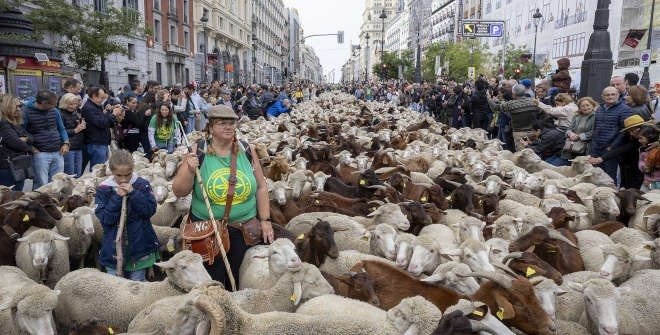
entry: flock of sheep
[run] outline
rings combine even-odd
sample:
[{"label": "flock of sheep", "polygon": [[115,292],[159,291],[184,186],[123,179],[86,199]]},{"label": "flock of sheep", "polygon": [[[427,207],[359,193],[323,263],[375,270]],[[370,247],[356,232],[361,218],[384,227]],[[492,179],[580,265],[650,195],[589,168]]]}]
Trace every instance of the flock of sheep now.
[{"label": "flock of sheep", "polygon": [[[253,143],[268,180],[271,197],[271,217],[279,226],[274,244],[249,248],[239,272],[239,291],[229,293],[206,273],[200,256],[181,248],[179,224],[190,208],[191,197],[176,198],[171,191],[171,181],[186,147],[180,147],[170,156],[160,151],[151,163],[136,152],[136,173],[150,181],[159,207],[151,220],[161,245],[162,260],[150,273],[150,282],[134,282],[93,269],[103,231],[93,212],[94,188],[110,173],[103,164],[77,179],[60,173],[36,192],[24,193],[1,187],[0,276],[0,333],[5,334],[192,334],[572,334],[656,334],[660,333],[660,193],[616,189],[611,178],[579,157],[568,167],[555,167],[544,162],[529,149],[514,153],[503,151],[498,140],[487,140],[482,130],[450,128],[416,112],[375,102],[361,102],[348,95],[332,92],[300,105],[295,111],[274,120],[245,120],[239,124],[239,136]],[[190,142],[201,139],[202,133],[192,133]]]}]

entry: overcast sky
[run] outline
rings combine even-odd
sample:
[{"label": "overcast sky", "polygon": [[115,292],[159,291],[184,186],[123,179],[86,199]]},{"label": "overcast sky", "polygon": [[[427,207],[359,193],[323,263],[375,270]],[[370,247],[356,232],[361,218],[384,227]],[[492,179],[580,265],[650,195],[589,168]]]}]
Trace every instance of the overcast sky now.
[{"label": "overcast sky", "polygon": [[[341,79],[341,67],[349,57],[351,42],[357,45],[363,10],[364,12],[365,0],[333,0],[329,1],[305,0],[284,0],[285,6],[297,8],[305,35],[335,33],[340,30],[344,30],[344,44],[338,44],[335,36],[315,37],[306,40],[306,44],[314,48],[323,68],[324,76],[334,69],[334,77],[335,83]],[[333,79],[331,74],[328,80]]]}]

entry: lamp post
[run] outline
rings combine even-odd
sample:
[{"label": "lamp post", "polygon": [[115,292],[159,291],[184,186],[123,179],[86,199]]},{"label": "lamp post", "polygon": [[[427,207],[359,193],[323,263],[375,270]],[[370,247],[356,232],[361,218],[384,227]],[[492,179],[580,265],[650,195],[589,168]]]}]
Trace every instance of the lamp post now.
[{"label": "lamp post", "polygon": [[532,61],[533,63],[533,70],[532,85],[535,86],[535,81],[537,72],[536,59],[537,36],[538,30],[538,28],[542,15],[537,7],[536,10],[534,14],[532,15],[533,21],[535,28],[535,32],[534,45]]},{"label": "lamp post", "polygon": [[[654,11],[655,5],[655,1],[651,1],[651,12],[650,17],[649,30],[647,40],[647,50],[651,50],[651,45],[653,30]],[[639,84],[649,89],[650,83],[650,81],[649,66],[645,66],[647,67],[644,67],[644,71],[642,77]]]},{"label": "lamp post", "polygon": [[207,40],[207,36],[206,29],[208,21],[208,16],[207,11],[204,11],[202,16],[200,20],[202,24],[203,30],[203,35],[204,41],[203,48],[204,52],[203,67],[202,71],[203,75],[202,78],[204,83],[208,82],[207,73]]},{"label": "lamp post", "polygon": [[[380,18],[382,23],[381,42],[381,65],[384,61],[384,34],[385,20],[387,17],[384,8],[383,8],[379,17]],[[384,81],[385,79],[385,71],[383,71],[382,76]]]},{"label": "lamp post", "polygon": [[418,19],[417,34],[417,51],[415,69],[413,77],[413,81],[416,83],[421,83],[422,81],[421,64],[421,53],[420,36],[420,28],[421,30],[420,24]]},{"label": "lamp post", "polygon": [[366,41],[365,54],[366,59],[365,61],[366,65],[365,74],[365,81],[368,82],[369,80],[369,60],[370,56],[369,49],[369,41],[370,37],[369,33],[366,33],[365,37]]},{"label": "lamp post", "polygon": [[590,37],[588,47],[585,53],[581,68],[581,75],[579,96],[584,97],[588,96],[595,97],[601,97],[602,89],[609,85],[613,68],[612,52],[610,46],[610,36],[608,31],[609,21],[609,10],[610,0],[598,0],[593,27],[594,31]]}]

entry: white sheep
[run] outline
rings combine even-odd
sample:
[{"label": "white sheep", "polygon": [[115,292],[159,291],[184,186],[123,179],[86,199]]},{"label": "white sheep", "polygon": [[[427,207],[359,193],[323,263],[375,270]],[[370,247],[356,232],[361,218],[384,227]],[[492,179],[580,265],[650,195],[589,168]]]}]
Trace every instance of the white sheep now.
[{"label": "white sheep", "polygon": [[75,182],[74,176],[68,175],[62,172],[54,174],[51,182],[39,187],[36,191],[40,192],[45,193],[60,201],[66,197],[71,196],[76,183]]},{"label": "white sheep", "polygon": [[586,326],[592,333],[609,334],[628,334],[647,335],[656,334],[660,326],[660,316],[657,312],[660,307],[660,301],[657,296],[648,295],[644,292],[633,292],[630,287],[615,287],[610,281],[603,279],[591,279],[583,284],[569,283],[570,287],[577,291],[582,292],[584,296],[586,314],[581,319],[580,323]]},{"label": "white sheep", "polygon": [[472,239],[480,241],[484,241],[484,239],[482,231],[486,224],[485,222],[471,216],[467,216],[461,223],[457,223],[450,226],[455,232],[457,241],[462,242],[468,239]]},{"label": "white sheep", "polygon": [[639,248],[647,242],[651,241],[652,239],[650,235],[638,229],[624,227],[614,232],[610,236],[611,240],[615,243],[620,243],[627,246],[631,248]]},{"label": "white sheep", "polygon": [[265,289],[272,287],[280,276],[286,271],[293,271],[300,269],[301,261],[295,250],[295,245],[289,240],[285,238],[279,238],[269,245],[260,245],[250,248],[245,254],[239,270],[239,276],[240,280],[239,285],[240,289],[248,288]]},{"label": "white sheep", "polygon": [[584,305],[582,293],[574,290],[569,287],[569,283],[583,283],[591,279],[599,278],[599,273],[591,271],[580,271],[564,275],[563,276],[563,280],[559,288],[562,293],[561,295],[551,296],[546,296],[550,299],[554,299],[555,303],[548,301],[548,303],[555,305],[555,315],[557,320],[563,320],[575,322],[579,321],[581,316],[584,311]]},{"label": "white sheep", "polygon": [[435,329],[442,315],[441,311],[434,305],[422,297],[418,296],[402,299],[398,305],[387,311],[382,310],[365,302],[360,301],[335,295],[325,295],[310,300],[299,307],[295,314],[301,314],[319,317],[324,317],[331,315],[336,318],[357,319],[364,320],[365,323],[374,323],[382,325],[383,329],[379,334],[431,334]]},{"label": "white sheep", "polygon": [[592,230],[584,230],[574,233],[578,241],[577,245],[586,271],[599,271],[605,261],[605,258],[602,251],[601,246],[610,245],[614,243],[610,238],[610,237],[598,231]]},{"label": "white sheep", "polygon": [[212,280],[202,264],[202,257],[187,250],[178,253],[166,262],[155,263],[164,269],[167,275],[166,279],[160,282],[136,282],[102,273],[95,269],[82,269],[71,272],[63,277],[57,284],[55,288],[61,290],[62,293],[55,311],[56,319],[61,326],[68,330],[74,320],[85,320],[95,317],[105,320],[119,331],[126,331],[131,320],[144,308],[159,299],[169,296],[180,295],[188,292],[196,286]]},{"label": "white sheep", "polygon": [[383,223],[388,224],[399,230],[404,231],[408,230],[410,227],[410,223],[406,215],[402,212],[401,208],[398,204],[390,203],[385,203],[372,212],[367,215],[367,217],[361,217],[357,216],[352,218],[366,227],[369,227]]},{"label": "white sheep", "polygon": [[167,253],[174,253],[182,244],[182,240],[181,233],[179,228],[171,227],[166,227],[162,226],[152,225],[158,239],[160,246],[159,252],[162,254]]},{"label": "white sheep", "polygon": [[200,332],[207,335],[210,328],[209,318],[206,315],[194,306],[193,301],[200,293],[200,289],[193,289],[189,293],[181,295],[167,297],[160,299],[143,309],[133,318],[128,327],[128,334],[134,334],[138,333],[143,334],[194,335]]},{"label": "white sheep", "polygon": [[630,278],[634,272],[643,269],[647,269],[651,267],[651,261],[648,249],[642,248],[632,248],[619,243],[601,246],[605,260],[600,269],[600,276],[613,282],[618,284]]},{"label": "white sheep", "polygon": [[636,272],[628,279],[619,286],[622,287],[630,287],[633,292],[641,292],[647,295],[652,296],[660,296],[660,269],[644,269]]},{"label": "white sheep", "polygon": [[517,202],[524,205],[538,207],[541,203],[541,198],[535,196],[535,195],[513,188],[509,188],[503,192],[503,198]]},{"label": "white sheep", "polygon": [[179,218],[187,214],[190,209],[192,197],[191,195],[186,195],[188,196],[178,198],[172,195],[167,199],[165,200],[163,204],[157,206],[156,213],[151,218],[151,224],[158,226],[171,227],[175,225]]},{"label": "white sheep", "polygon": [[401,268],[405,269],[407,268],[413,253],[413,247],[416,236],[412,234],[407,233],[399,232],[396,237],[395,243],[396,249],[396,265]]},{"label": "white sheep", "polygon": [[442,224],[432,224],[422,228],[413,245],[413,251],[407,271],[414,275],[418,276],[423,273],[431,273],[440,264],[442,251],[452,249],[458,246],[453,230],[447,226]]},{"label": "white sheep", "polygon": [[316,266],[306,263],[302,263],[299,269],[292,271],[285,271],[277,280],[274,286],[264,290],[254,289],[244,289],[231,293],[232,299],[244,310],[249,313],[257,314],[274,311],[289,312],[293,312],[300,303],[321,295],[333,293],[334,291],[332,287],[326,280]]},{"label": "white sheep", "polygon": [[567,291],[563,289],[559,286],[553,280],[540,276],[536,276],[531,281],[533,282],[535,294],[541,306],[546,313],[552,320],[556,320],[556,297],[567,293]]},{"label": "white sheep", "polygon": [[592,222],[600,222],[610,220],[616,220],[620,213],[619,206],[616,199],[617,199],[615,190],[609,187],[595,187],[589,196],[582,196],[580,197],[588,212]]},{"label": "white sheep", "polygon": [[484,244],[488,250],[488,256],[490,259],[491,263],[501,263],[504,259],[509,253],[509,246],[512,240],[496,237],[492,237],[487,240]]},{"label": "white sheep", "polygon": [[443,250],[441,255],[450,256],[454,256],[459,258],[459,260],[469,266],[474,272],[484,271],[489,272],[496,271],[490,261],[489,251],[484,242],[472,239],[467,239],[457,248]]},{"label": "white sheep", "polygon": [[545,214],[539,207],[526,206],[512,200],[504,199],[499,201],[497,210],[498,214],[505,214],[522,219],[523,223],[524,223],[523,228],[519,233],[524,234],[528,232],[532,228],[537,225],[548,226],[552,220],[548,217]]},{"label": "white sheep", "polygon": [[286,181],[279,180],[275,182],[273,182],[267,179],[270,198],[270,200],[274,200],[281,206],[285,205],[288,199],[292,198],[292,189]]},{"label": "white sheep", "polygon": [[336,276],[347,274],[354,265],[363,260],[373,260],[385,263],[394,266],[396,266],[394,262],[377,256],[360,252],[355,250],[340,250],[337,258],[334,259],[327,257],[324,262],[319,268],[320,270]]},{"label": "white sheep", "polygon": [[490,227],[492,227],[492,236],[495,238],[500,238],[507,241],[514,241],[521,235],[520,232],[523,228],[523,219],[504,214],[497,218]]},{"label": "white sheep", "polygon": [[162,204],[167,198],[171,187],[171,183],[164,179],[159,177],[155,177],[150,180],[150,184],[151,184],[155,199],[158,204]]},{"label": "white sheep", "polygon": [[472,301],[465,299],[459,299],[459,301],[454,305],[448,307],[445,311],[445,315],[449,314],[459,309],[465,316],[469,315],[470,322],[473,332],[481,334],[513,335],[514,333],[491,313],[487,305],[479,301]]},{"label": "white sheep", "polygon": [[52,312],[57,303],[59,291],[54,291],[43,285],[38,284],[33,281],[23,272],[19,268],[11,266],[0,266],[0,329],[4,335],[28,335],[57,334]]},{"label": "white sheep", "polygon": [[95,231],[95,223],[99,226],[98,218],[95,216],[94,211],[91,207],[83,206],[77,208],[70,213],[63,213],[62,219],[57,222],[56,226],[58,231],[61,235],[70,238],[67,242],[69,253],[69,257],[71,261],[71,267],[77,269],[83,267],[85,258],[90,249]]},{"label": "white sheep", "polygon": [[441,285],[456,291],[460,294],[466,295],[470,295],[476,292],[480,286],[474,277],[468,276],[472,271],[468,265],[455,261],[451,261],[439,265],[433,273],[429,277],[421,279],[421,281]]},{"label": "white sheep", "polygon": [[397,231],[390,225],[382,223],[368,228],[365,236],[369,239],[370,249],[370,253],[374,255],[383,257],[392,261],[396,260],[397,255],[396,248]]},{"label": "white sheep", "polygon": [[18,243],[15,256],[17,266],[31,279],[39,283],[52,287],[57,283],[57,281],[70,271],[69,256],[69,252],[67,244],[68,237],[65,237],[51,230],[41,229],[36,229],[25,236],[16,240],[20,243]]},{"label": "white sheep", "polygon": [[319,217],[324,221],[328,222],[335,232],[334,237],[338,250],[356,250],[365,253],[370,252],[370,243],[367,235],[367,231],[363,225],[353,219],[353,217],[335,213],[327,212],[314,212],[310,213],[304,213],[292,218],[286,226],[286,229],[290,231],[297,236],[308,233],[317,222]]},{"label": "white sheep", "polygon": [[658,219],[660,215],[660,197],[654,193],[649,192],[643,195],[646,198],[652,200],[652,202],[647,204],[640,204],[637,208],[635,213],[629,221],[629,227],[637,229],[647,233],[653,236],[657,236],[659,228],[657,226]]}]

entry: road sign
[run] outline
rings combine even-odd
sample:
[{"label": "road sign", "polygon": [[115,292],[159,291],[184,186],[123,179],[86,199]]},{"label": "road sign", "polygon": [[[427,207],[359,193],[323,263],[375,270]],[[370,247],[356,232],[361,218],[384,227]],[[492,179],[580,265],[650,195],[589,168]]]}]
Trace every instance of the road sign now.
[{"label": "road sign", "polygon": [[640,66],[643,67],[648,67],[650,66],[651,58],[651,50],[643,50],[640,57]]},{"label": "road sign", "polygon": [[462,26],[462,33],[463,37],[473,38],[476,37],[502,37],[504,30],[504,22],[498,21],[476,21],[473,20],[469,21],[463,21]]},{"label": "road sign", "polygon": [[475,71],[475,67],[468,67],[468,78],[470,79],[474,79],[476,78]]}]

